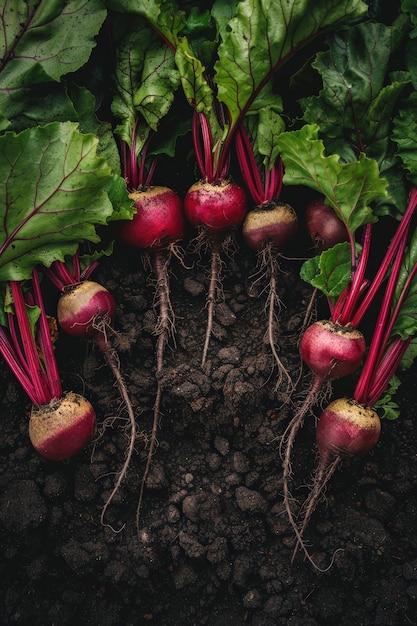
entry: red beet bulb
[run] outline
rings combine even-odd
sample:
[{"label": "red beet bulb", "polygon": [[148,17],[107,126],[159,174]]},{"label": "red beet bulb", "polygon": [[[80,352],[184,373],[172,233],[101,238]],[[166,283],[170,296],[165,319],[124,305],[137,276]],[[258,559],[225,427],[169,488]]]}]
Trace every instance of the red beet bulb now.
[{"label": "red beet bulb", "polygon": [[32,444],[39,454],[50,460],[59,461],[67,459],[79,452],[90,442],[94,432],[96,417],[95,412],[90,402],[80,395],[73,392],[70,392],[58,399],[54,399],[47,405],[32,408],[29,424],[29,436]]}]

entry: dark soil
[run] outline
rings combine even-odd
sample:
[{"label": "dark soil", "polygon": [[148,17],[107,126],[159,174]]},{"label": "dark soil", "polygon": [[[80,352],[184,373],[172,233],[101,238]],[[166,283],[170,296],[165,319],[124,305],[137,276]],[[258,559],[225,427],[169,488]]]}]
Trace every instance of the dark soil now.
[{"label": "dark soil", "polygon": [[[153,285],[136,254],[118,250],[112,260],[105,260],[93,278],[102,282],[117,298],[120,360],[137,412],[141,437],[125,483],[106,513],[107,527],[100,524],[100,515],[124,456],[127,423],[112,378],[98,351],[61,335],[56,348],[65,388],[84,393],[96,406],[98,418],[97,440],[84,452],[66,463],[47,462],[33,451],[27,435],[29,403],[5,365],[0,378],[2,425],[0,491],[1,564],[0,623],[38,626],[207,625],[317,626],[417,625],[417,469],[415,371],[407,373],[398,398],[403,410],[399,421],[384,423],[381,439],[374,452],[359,460],[346,462],[333,478],[325,499],[315,512],[306,536],[313,558],[325,569],[336,551],[332,567],[325,573],[316,572],[300,553],[291,565],[292,535],[282,508],[281,477],[278,443],[291,412],[277,398],[271,354],[266,339],[265,293],[253,294],[250,287],[255,258],[238,252],[229,260],[224,280],[224,303],[218,307],[207,367],[202,371],[200,361],[205,329],[206,256],[190,270],[173,260],[172,301],[176,316],[176,346],[171,342],[161,380],[163,387],[163,415],[157,448],[146,486],[139,535],[135,526],[136,506],[145,457],[145,435],[150,432],[155,388]],[[310,293],[297,278],[299,264],[284,261],[280,296],[284,304],[276,331],[282,358],[295,375],[298,365],[297,339]],[[302,430],[294,452],[294,495],[302,499],[314,468],[314,419],[309,419]]]}]

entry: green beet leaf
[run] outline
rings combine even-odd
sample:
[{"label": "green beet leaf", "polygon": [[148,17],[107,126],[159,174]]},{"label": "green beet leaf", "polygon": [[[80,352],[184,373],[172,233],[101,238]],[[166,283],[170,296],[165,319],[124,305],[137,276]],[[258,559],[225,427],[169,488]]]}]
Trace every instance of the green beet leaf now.
[{"label": "green beet leaf", "polygon": [[284,184],[306,186],[316,191],[324,196],[327,204],[333,208],[337,216],[346,226],[352,235],[360,226],[377,221],[370,205],[374,201],[387,195],[387,184],[385,180],[381,179],[377,163],[361,154],[357,161],[349,163],[341,163],[337,153],[326,157],[324,143],[318,138],[319,125],[306,125],[300,130],[281,133],[277,138],[285,169]]},{"label": "green beet leaf", "polygon": [[311,66],[321,74],[323,85],[319,95],[302,99],[300,103],[304,111],[304,120],[308,123],[317,123],[320,128],[320,134],[329,153],[337,153],[346,161],[356,160],[361,152],[377,161],[381,174],[388,180],[390,195],[397,206],[404,206],[407,193],[403,174],[395,153],[396,146],[391,140],[393,112],[402,93],[411,80],[407,71],[388,73],[390,61],[396,49],[397,39],[408,27],[407,21],[392,27],[369,21],[353,27],[343,28],[328,38],[329,50],[317,54]]},{"label": "green beet leaf", "polygon": [[334,1],[322,0],[310,3],[300,0],[289,2],[282,0],[274,2],[267,0],[243,0],[237,4],[236,15],[230,21],[223,40],[218,49],[219,58],[215,66],[215,81],[218,87],[218,99],[228,107],[232,127],[241,119],[249,107],[251,102],[273,74],[294,52],[320,33],[325,32],[335,26],[361,16],[367,11],[367,5],[359,0]]},{"label": "green beet leaf", "polygon": [[179,33],[186,28],[186,23],[184,19],[184,12],[175,8],[174,3],[164,0],[104,0],[105,6],[115,12],[124,13],[129,13],[144,17],[163,38],[173,50],[176,45],[176,39]]},{"label": "green beet leaf", "polygon": [[[15,0],[6,3],[0,15],[0,57],[2,61],[0,68],[0,129],[5,129],[11,126],[11,120],[27,113],[27,107],[32,105],[36,108],[38,98],[47,99],[49,105],[44,105],[44,110],[53,109],[57,104],[57,114],[55,119],[60,119],[60,109],[70,106],[69,102],[57,102],[52,93],[48,99],[42,86],[54,81],[58,82],[62,76],[76,71],[86,63],[96,43],[95,39],[106,16],[106,12],[100,0],[67,0],[63,3],[59,0]],[[32,117],[37,115],[35,110]],[[61,92],[60,97],[65,100]]]},{"label": "green beet leaf", "polygon": [[397,153],[407,171],[408,179],[415,185],[417,185],[417,91],[413,91],[407,100],[403,102],[400,110],[394,120],[394,130],[392,136],[397,145]]},{"label": "green beet leaf", "polygon": [[400,407],[393,399],[397,392],[401,384],[401,380],[395,374],[390,380],[387,389],[383,395],[375,404],[373,408],[379,412],[381,418],[389,420],[396,420],[400,415]]},{"label": "green beet leaf", "polygon": [[173,50],[162,44],[160,38],[143,18],[133,15],[127,32],[119,43],[117,49],[115,80],[115,94],[111,105],[113,113],[120,122],[114,131],[130,146],[135,129],[136,135],[136,149],[139,154],[147,141],[152,131],[157,131],[161,121],[167,114],[173,104],[175,93],[180,83],[180,78],[175,63]]},{"label": "green beet leaf", "polygon": [[74,253],[79,243],[84,240],[95,242],[100,240],[96,230],[96,225],[108,223],[114,209],[105,189],[112,181],[111,171],[105,160],[96,155],[98,141],[96,137],[78,132],[76,123],[63,123],[54,123],[40,127],[26,130],[18,134],[9,131],[0,137],[0,206],[2,229],[0,233],[0,281],[19,280],[30,278],[32,268],[39,264],[50,265],[53,261]]}]

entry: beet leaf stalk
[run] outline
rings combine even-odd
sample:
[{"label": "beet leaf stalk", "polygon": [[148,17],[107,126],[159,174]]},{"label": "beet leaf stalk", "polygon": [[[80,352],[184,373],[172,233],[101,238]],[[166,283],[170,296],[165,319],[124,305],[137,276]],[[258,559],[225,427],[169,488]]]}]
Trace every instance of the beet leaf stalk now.
[{"label": "beet leaf stalk", "polygon": [[[282,187],[283,168],[280,156],[273,153],[273,131],[279,127],[280,116],[269,110],[269,115],[260,114],[259,125],[263,131],[262,125],[270,131],[271,141],[265,151],[260,140],[256,142],[258,151],[267,152],[261,165],[255,155],[255,142],[250,140],[248,132],[242,123],[237,130],[235,138],[236,151],[242,176],[256,206],[248,211],[242,226],[242,234],[245,242],[257,255],[256,282],[261,281],[266,277],[268,283],[267,306],[267,334],[270,347],[278,373],[276,387],[279,392],[288,400],[294,390],[294,383],[279,355],[275,335],[275,329],[278,314],[281,309],[281,303],[277,288],[279,273],[279,259],[282,251],[297,231],[298,219],[294,209],[287,203],[280,201],[280,195]],[[258,126],[258,137],[260,131]]]},{"label": "beet leaf stalk", "polygon": [[85,398],[73,392],[63,394],[51,336],[51,332],[42,297],[37,271],[33,270],[29,287],[20,281],[11,281],[5,285],[4,325],[0,325],[0,352],[16,379],[32,402],[32,407],[29,423],[29,435],[33,446],[45,458],[56,461],[69,458],[83,449],[90,442],[95,426],[95,412],[92,406]]},{"label": "beet leaf stalk", "polygon": [[[391,243],[397,242],[395,255],[391,253],[391,262],[389,272],[369,348],[351,398],[342,398],[331,402],[321,415],[316,428],[316,440],[319,453],[319,459],[311,489],[302,507],[302,518],[296,530],[297,541],[293,557],[300,546],[311,562],[310,556],[303,541],[303,537],[311,517],[331,477],[343,458],[359,456],[371,450],[377,443],[381,429],[380,419],[376,409],[384,407],[384,397],[417,331],[414,314],[417,266],[416,244],[417,236],[415,231],[408,244],[407,230],[401,223]],[[417,188],[412,188],[409,198],[409,203],[405,216],[417,206]]]}]

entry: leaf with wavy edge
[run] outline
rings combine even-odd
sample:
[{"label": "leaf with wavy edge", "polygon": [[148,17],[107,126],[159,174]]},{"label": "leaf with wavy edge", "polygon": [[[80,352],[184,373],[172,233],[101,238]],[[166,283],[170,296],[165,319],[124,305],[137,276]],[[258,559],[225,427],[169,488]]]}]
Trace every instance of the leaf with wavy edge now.
[{"label": "leaf with wavy edge", "polygon": [[305,0],[281,1],[272,2],[268,0],[243,0],[238,3],[235,16],[230,22],[225,37],[218,50],[219,59],[216,63],[214,80],[218,88],[218,99],[228,107],[232,127],[242,118],[253,100],[272,75],[294,52],[320,33],[332,27],[364,15],[368,6],[360,0],[319,0],[313,3]]},{"label": "leaf with wavy edge", "polygon": [[63,259],[66,254],[73,254],[81,241],[99,242],[100,238],[96,232],[96,225],[106,224],[114,209],[104,188],[112,179],[111,171],[105,160],[96,155],[98,140],[95,136],[78,133],[76,123],[51,123],[50,125],[26,130],[18,134],[9,131],[0,137],[0,218],[2,226],[0,233],[0,281],[19,280],[30,278],[31,270],[39,263],[48,265],[58,258]]},{"label": "leaf with wavy edge", "polygon": [[285,169],[284,184],[306,186],[316,191],[324,196],[327,204],[333,208],[338,218],[342,220],[352,235],[361,225],[378,221],[370,206],[373,201],[386,196],[387,182],[380,178],[380,173],[376,162],[361,154],[357,161],[349,163],[341,163],[338,154],[326,156],[323,142],[318,139],[319,125],[306,125],[300,130],[281,133],[277,139]]},{"label": "leaf with wavy edge", "polygon": [[0,17],[0,122],[0,128],[5,129],[10,125],[10,121],[23,111],[34,87],[53,81],[59,81],[62,76],[76,71],[86,63],[96,42],[94,38],[98,33],[107,13],[100,0],[31,0],[5,0]]}]

